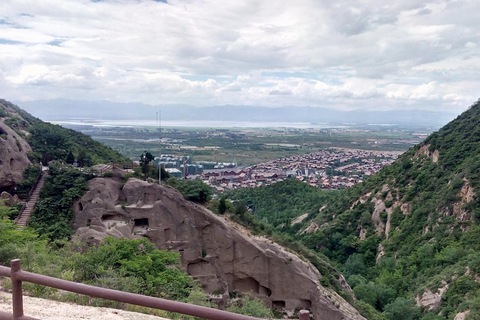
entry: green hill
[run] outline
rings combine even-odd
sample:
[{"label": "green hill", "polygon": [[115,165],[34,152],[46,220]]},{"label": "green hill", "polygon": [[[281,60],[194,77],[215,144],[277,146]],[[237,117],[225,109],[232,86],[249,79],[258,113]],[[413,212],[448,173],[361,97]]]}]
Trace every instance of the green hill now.
[{"label": "green hill", "polygon": [[33,153],[29,154],[29,158],[33,163],[37,163],[41,160],[44,164],[52,160],[57,160],[69,162],[76,160],[82,165],[89,166],[100,163],[117,162],[131,162],[130,160],[112,149],[94,140],[90,137],[79,132],[56,125],[44,122],[39,119],[32,116],[17,106],[5,100],[0,99],[0,118],[19,135],[26,140],[33,149]]},{"label": "green hill", "polygon": [[[328,197],[322,197],[320,189],[316,210],[309,210],[309,218],[303,221],[301,228],[283,228],[308,247],[327,256],[341,270],[360,301],[358,305],[369,318],[404,319],[454,319],[458,313],[465,312],[466,319],[480,319],[480,208],[479,204],[480,176],[480,102],[477,102],[461,115],[428,138],[421,144],[407,151],[393,164],[385,168],[362,184]],[[280,225],[273,220],[276,212],[265,212],[265,206],[261,206],[262,212],[255,212],[261,201],[278,196],[278,186],[259,190],[261,197],[248,196],[243,198],[254,209],[253,214],[258,215],[273,226]],[[306,197],[299,191],[287,196],[300,199]],[[286,203],[298,204],[290,198]],[[286,213],[279,215],[285,221]],[[297,209],[292,205],[291,213]]]}]

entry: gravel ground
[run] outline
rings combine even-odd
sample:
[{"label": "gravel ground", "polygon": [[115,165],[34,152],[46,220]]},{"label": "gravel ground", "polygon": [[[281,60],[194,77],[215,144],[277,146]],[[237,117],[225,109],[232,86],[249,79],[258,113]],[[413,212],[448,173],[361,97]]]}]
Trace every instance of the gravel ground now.
[{"label": "gravel ground", "polygon": [[[132,312],[109,308],[82,306],[73,304],[38,298],[23,296],[24,308],[24,315],[47,320],[59,320],[82,319],[92,320],[96,319],[101,320],[164,320],[164,318]],[[0,291],[0,311],[12,313],[12,307],[11,294],[6,292]]]}]

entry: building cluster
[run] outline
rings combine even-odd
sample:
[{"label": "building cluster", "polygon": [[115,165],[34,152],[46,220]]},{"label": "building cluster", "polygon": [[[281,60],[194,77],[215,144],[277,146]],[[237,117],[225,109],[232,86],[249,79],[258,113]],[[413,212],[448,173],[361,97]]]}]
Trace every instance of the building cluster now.
[{"label": "building cluster", "polygon": [[349,188],[362,181],[367,177],[374,174],[385,166],[390,164],[396,160],[399,152],[388,152],[357,150],[330,149],[313,153],[282,158],[251,166],[238,168],[233,164],[224,165],[218,163],[215,168],[205,169],[185,176],[190,179],[200,179],[213,187],[220,193],[230,189],[243,188],[252,188],[272,184],[288,178],[295,178],[316,187],[327,189],[338,189]]}]

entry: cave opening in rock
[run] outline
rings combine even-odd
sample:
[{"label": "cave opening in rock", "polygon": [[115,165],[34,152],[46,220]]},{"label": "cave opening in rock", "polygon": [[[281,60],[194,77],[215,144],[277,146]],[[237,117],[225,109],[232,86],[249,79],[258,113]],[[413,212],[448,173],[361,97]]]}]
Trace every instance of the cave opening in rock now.
[{"label": "cave opening in rock", "polygon": [[117,216],[112,214],[106,214],[102,216],[102,221],[108,221],[117,220]]},{"label": "cave opening in rock", "polygon": [[311,309],[311,304],[312,306],[311,300],[300,300],[299,303],[300,304],[296,307],[299,309]]},{"label": "cave opening in rock", "polygon": [[260,286],[259,293],[261,295],[263,295],[269,297],[271,296],[272,292],[269,288],[262,286]]},{"label": "cave opening in rock", "polygon": [[134,226],[137,227],[149,227],[149,223],[148,218],[143,218],[139,219],[135,219],[134,222]]},{"label": "cave opening in rock", "polygon": [[286,303],[285,305],[285,301],[273,301],[272,304],[273,309],[278,310],[280,310],[285,309]]},{"label": "cave opening in rock", "polygon": [[247,292],[251,291],[254,293],[259,294],[260,292],[260,285],[258,281],[251,277],[246,277],[248,278],[236,278],[234,281],[234,289],[237,291],[243,292]]}]

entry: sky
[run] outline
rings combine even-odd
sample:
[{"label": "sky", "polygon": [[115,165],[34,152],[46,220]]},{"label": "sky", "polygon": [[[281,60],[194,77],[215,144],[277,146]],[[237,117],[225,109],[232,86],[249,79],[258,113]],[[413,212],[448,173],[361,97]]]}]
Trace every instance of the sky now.
[{"label": "sky", "polygon": [[460,113],[480,98],[480,0],[406,0],[377,1],[369,0],[253,0],[164,0],[2,0],[0,7],[0,97],[14,102],[61,98],[82,100],[142,103],[156,105],[184,105],[203,106],[236,105],[277,107],[284,106],[305,106],[352,110],[415,109],[445,111]]}]

